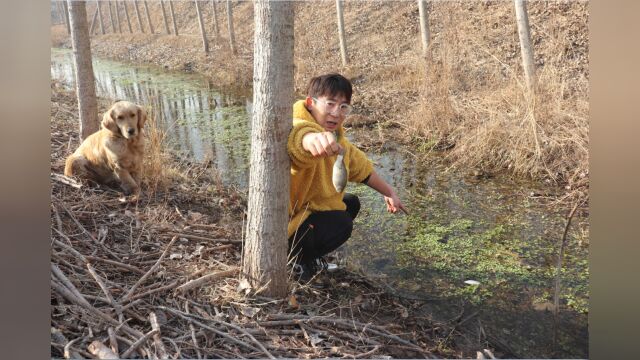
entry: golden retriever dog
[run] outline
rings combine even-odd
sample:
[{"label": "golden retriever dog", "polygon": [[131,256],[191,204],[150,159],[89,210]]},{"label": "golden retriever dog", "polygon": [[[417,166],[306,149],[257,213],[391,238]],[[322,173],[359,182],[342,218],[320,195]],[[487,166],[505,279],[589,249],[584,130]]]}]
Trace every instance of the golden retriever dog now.
[{"label": "golden retriever dog", "polygon": [[74,176],[106,185],[119,184],[125,194],[138,193],[140,189],[140,182],[144,150],[144,141],[142,130],[147,117],[146,112],[142,107],[127,101],[118,101],[112,105],[110,109],[104,113],[101,125],[101,129],[87,137],[73,154],[67,158],[64,172],[65,176]]}]

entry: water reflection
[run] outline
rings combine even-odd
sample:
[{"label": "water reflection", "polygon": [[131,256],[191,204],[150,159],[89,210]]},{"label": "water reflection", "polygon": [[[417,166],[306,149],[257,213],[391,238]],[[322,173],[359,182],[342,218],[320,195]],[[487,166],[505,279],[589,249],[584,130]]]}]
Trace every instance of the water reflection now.
[{"label": "water reflection", "polygon": [[[172,149],[181,156],[197,161],[212,160],[219,171],[224,184],[246,188],[248,180],[248,169],[249,143],[251,102],[247,93],[232,93],[218,89],[207,79],[200,76],[171,72],[154,67],[134,66],[102,59],[95,59],[93,64],[97,95],[106,98],[129,100],[149,107],[158,125],[166,133]],[[72,61],[72,51],[52,48],[51,63],[51,77],[71,87],[75,82],[75,73]]]}]

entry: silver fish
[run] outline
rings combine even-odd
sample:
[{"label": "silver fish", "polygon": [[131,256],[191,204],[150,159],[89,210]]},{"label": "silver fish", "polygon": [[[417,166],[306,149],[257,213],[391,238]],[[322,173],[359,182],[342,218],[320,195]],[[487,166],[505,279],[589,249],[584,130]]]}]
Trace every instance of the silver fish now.
[{"label": "silver fish", "polygon": [[332,176],[332,180],[334,187],[338,193],[342,192],[346,186],[347,182],[347,172],[346,167],[344,163],[344,154],[345,150],[343,147],[340,151],[333,166]]}]

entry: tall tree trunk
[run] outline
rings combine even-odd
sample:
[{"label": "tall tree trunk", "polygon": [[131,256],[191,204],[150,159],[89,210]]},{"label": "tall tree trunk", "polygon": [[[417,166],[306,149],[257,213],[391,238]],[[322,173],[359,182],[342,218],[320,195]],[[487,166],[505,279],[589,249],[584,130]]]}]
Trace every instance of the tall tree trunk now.
[{"label": "tall tree trunk", "polygon": [[96,3],[98,11],[98,16],[100,28],[101,34],[104,35],[105,33],[104,25],[103,20],[101,8],[100,3],[100,1],[96,1]]},{"label": "tall tree trunk", "polygon": [[173,23],[174,35],[179,36],[177,24],[176,22],[174,9],[172,1],[169,1],[169,5],[172,22]]},{"label": "tall tree trunk", "polygon": [[530,30],[525,0],[515,0],[515,8],[518,31],[520,42],[521,51],[526,83],[528,91],[532,93],[536,82],[535,75],[534,60],[533,49],[531,43]]},{"label": "tall tree trunk", "polygon": [[127,22],[129,32],[132,33],[132,28],[130,19],[127,6],[126,3],[128,2],[124,1],[122,2],[124,9],[125,15]]},{"label": "tall tree trunk", "polygon": [[220,38],[219,37],[219,28],[217,11],[216,0],[212,0],[211,3],[213,18],[214,30],[216,39]]},{"label": "tall tree trunk", "polygon": [[170,34],[170,32],[167,17],[165,8],[164,3],[162,0],[160,0],[160,3],[163,17],[165,28],[167,34]]},{"label": "tall tree trunk", "polygon": [[115,1],[115,5],[116,19],[118,29],[118,33],[122,33],[121,23],[120,18],[120,14],[118,5],[118,1]]},{"label": "tall tree trunk", "polygon": [[57,23],[60,24],[65,24],[66,26],[64,11],[64,9],[60,1],[55,1],[56,11],[58,16],[57,17]]},{"label": "tall tree trunk", "polygon": [[427,8],[426,0],[418,0],[419,13],[421,33],[422,47],[422,55],[426,57],[430,39],[429,20],[429,16]]},{"label": "tall tree trunk", "polygon": [[142,22],[138,5],[138,1],[134,1],[134,7],[137,19],[138,24],[141,32],[144,33],[145,33],[145,31]]},{"label": "tall tree trunk", "polygon": [[76,88],[79,108],[80,126],[80,136],[83,141],[88,136],[98,130],[99,126],[97,110],[97,103],[95,91],[95,84],[92,63],[89,32],[86,15],[86,1],[68,1],[74,62],[76,70]]},{"label": "tall tree trunk", "polygon": [[203,43],[204,52],[207,53],[209,52],[208,40],[207,40],[205,28],[201,11],[198,0],[194,0],[200,28],[202,37]]},{"label": "tall tree trunk", "polygon": [[237,50],[235,40],[235,38],[233,20],[232,8],[230,0],[227,0],[226,4],[228,23],[228,28],[230,45],[232,53],[235,55],[237,54]]},{"label": "tall tree trunk", "polygon": [[115,23],[113,17],[112,6],[111,1],[108,1],[107,3],[109,11],[109,17],[111,25],[112,32],[114,33],[116,32]]},{"label": "tall tree trunk", "polygon": [[98,13],[98,8],[96,5],[96,7],[93,14],[91,23],[90,30],[89,31],[90,35],[94,33],[95,26]]},{"label": "tall tree trunk", "polygon": [[147,20],[150,29],[150,33],[153,34],[154,34],[154,29],[150,16],[147,1],[144,1],[144,7]]},{"label": "tall tree trunk", "polygon": [[338,26],[340,46],[340,50],[343,67],[348,64],[346,44],[346,41],[344,29],[344,24],[343,11],[342,0],[336,0],[336,8],[337,12]]},{"label": "tall tree trunk", "polygon": [[290,160],[287,153],[287,135],[291,128],[291,104],[293,100],[293,51],[294,45],[293,18],[293,7],[290,1],[281,1],[255,0],[254,5],[255,30],[254,45],[254,89],[251,139],[251,158],[247,229],[244,250],[243,270],[254,289],[265,286],[264,295],[281,299],[287,295],[287,231],[290,176]]},{"label": "tall tree trunk", "polygon": [[64,17],[67,30],[68,34],[71,34],[71,30],[69,16],[69,10],[68,6],[67,1],[64,1],[62,6],[63,6],[64,13]]}]

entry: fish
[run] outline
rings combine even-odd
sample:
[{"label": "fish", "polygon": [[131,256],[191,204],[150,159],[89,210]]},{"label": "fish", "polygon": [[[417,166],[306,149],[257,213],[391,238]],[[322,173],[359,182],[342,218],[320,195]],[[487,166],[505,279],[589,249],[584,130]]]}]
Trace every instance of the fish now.
[{"label": "fish", "polygon": [[332,180],[334,187],[338,193],[342,192],[346,186],[347,182],[347,172],[346,167],[344,161],[344,149],[342,149],[338,155],[335,162],[333,166]]},{"label": "fish", "polygon": [[[334,187],[338,193],[342,192],[346,186],[347,182],[347,172],[346,167],[344,161],[344,156],[345,150],[343,147],[339,152],[333,166],[332,175],[332,180]],[[337,133],[333,132],[337,140],[338,138]]]}]

